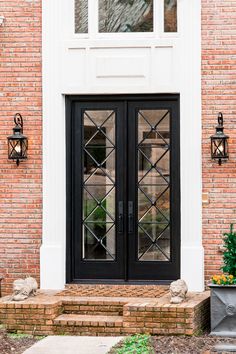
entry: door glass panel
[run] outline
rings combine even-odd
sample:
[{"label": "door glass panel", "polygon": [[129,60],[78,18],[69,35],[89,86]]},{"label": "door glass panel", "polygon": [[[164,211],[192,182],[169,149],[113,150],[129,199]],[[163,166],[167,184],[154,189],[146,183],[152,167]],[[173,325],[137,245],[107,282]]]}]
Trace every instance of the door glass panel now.
[{"label": "door glass panel", "polygon": [[83,159],[84,163],[83,186],[83,259],[90,260],[114,260],[116,251],[115,234],[115,200],[116,196],[115,179],[115,163],[116,157],[115,134],[115,111],[98,111],[85,111],[83,118],[84,123],[83,134]]},{"label": "door glass panel", "polygon": [[88,33],[88,0],[75,0],[75,33]]},{"label": "door glass panel", "polygon": [[138,145],[137,149],[138,157],[138,259],[141,261],[170,261],[170,165],[170,114],[168,110],[140,110],[138,114]]},{"label": "door glass panel", "polygon": [[164,31],[167,32],[177,32],[177,0],[164,0]]},{"label": "door glass panel", "polygon": [[153,0],[99,0],[99,32],[108,32],[106,33],[115,32],[153,32]]}]

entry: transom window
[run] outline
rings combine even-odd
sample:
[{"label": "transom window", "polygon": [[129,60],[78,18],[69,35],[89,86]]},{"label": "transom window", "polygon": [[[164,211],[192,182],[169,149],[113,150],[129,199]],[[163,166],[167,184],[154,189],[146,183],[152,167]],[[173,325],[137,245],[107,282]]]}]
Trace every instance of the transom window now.
[{"label": "transom window", "polygon": [[[127,32],[150,33],[155,32],[155,26],[165,32],[177,32],[177,0],[75,0],[75,33],[80,34],[84,34],[92,32],[103,33],[122,33]],[[156,12],[161,13],[161,16],[156,16]]]}]

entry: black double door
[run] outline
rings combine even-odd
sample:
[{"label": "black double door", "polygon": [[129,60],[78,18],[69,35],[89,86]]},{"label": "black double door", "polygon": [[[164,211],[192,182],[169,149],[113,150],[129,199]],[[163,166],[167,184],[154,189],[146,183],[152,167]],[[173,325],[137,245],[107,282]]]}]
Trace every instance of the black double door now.
[{"label": "black double door", "polygon": [[153,281],[178,279],[180,271],[180,182],[179,159],[179,106],[178,95],[167,96],[132,96],[68,97],[67,102],[67,282],[90,281]]}]

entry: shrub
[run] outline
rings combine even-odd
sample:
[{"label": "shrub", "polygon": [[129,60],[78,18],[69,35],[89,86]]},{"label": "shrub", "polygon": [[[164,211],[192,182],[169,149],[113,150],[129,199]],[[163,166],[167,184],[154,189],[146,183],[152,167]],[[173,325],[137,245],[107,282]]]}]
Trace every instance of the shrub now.
[{"label": "shrub", "polygon": [[236,277],[236,232],[234,231],[233,224],[231,224],[230,227],[230,232],[224,234],[224,247],[225,249],[223,255],[224,266],[222,268],[223,272],[228,273],[228,274],[234,276],[232,277]]}]

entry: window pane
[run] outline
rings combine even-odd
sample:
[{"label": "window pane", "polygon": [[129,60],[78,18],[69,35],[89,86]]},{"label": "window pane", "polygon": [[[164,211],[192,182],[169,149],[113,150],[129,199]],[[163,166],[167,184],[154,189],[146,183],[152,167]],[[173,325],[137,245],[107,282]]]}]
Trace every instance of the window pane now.
[{"label": "window pane", "polygon": [[153,0],[99,0],[99,32],[153,32]]},{"label": "window pane", "polygon": [[75,33],[88,33],[88,0],[75,0]]},{"label": "window pane", "polygon": [[137,148],[138,158],[138,244],[138,257],[139,261],[170,261],[171,256],[170,253],[170,114],[168,110],[140,110],[138,114],[138,144]]},{"label": "window pane", "polygon": [[163,0],[165,1],[164,6],[164,31],[167,32],[177,32],[177,0]]},{"label": "window pane", "polygon": [[116,177],[115,173],[116,157],[116,147],[115,143],[116,135],[116,113],[113,111],[87,111],[84,112],[83,147],[84,174],[83,191],[83,259],[90,260],[115,260],[116,254],[116,211],[115,207],[116,193]]}]

